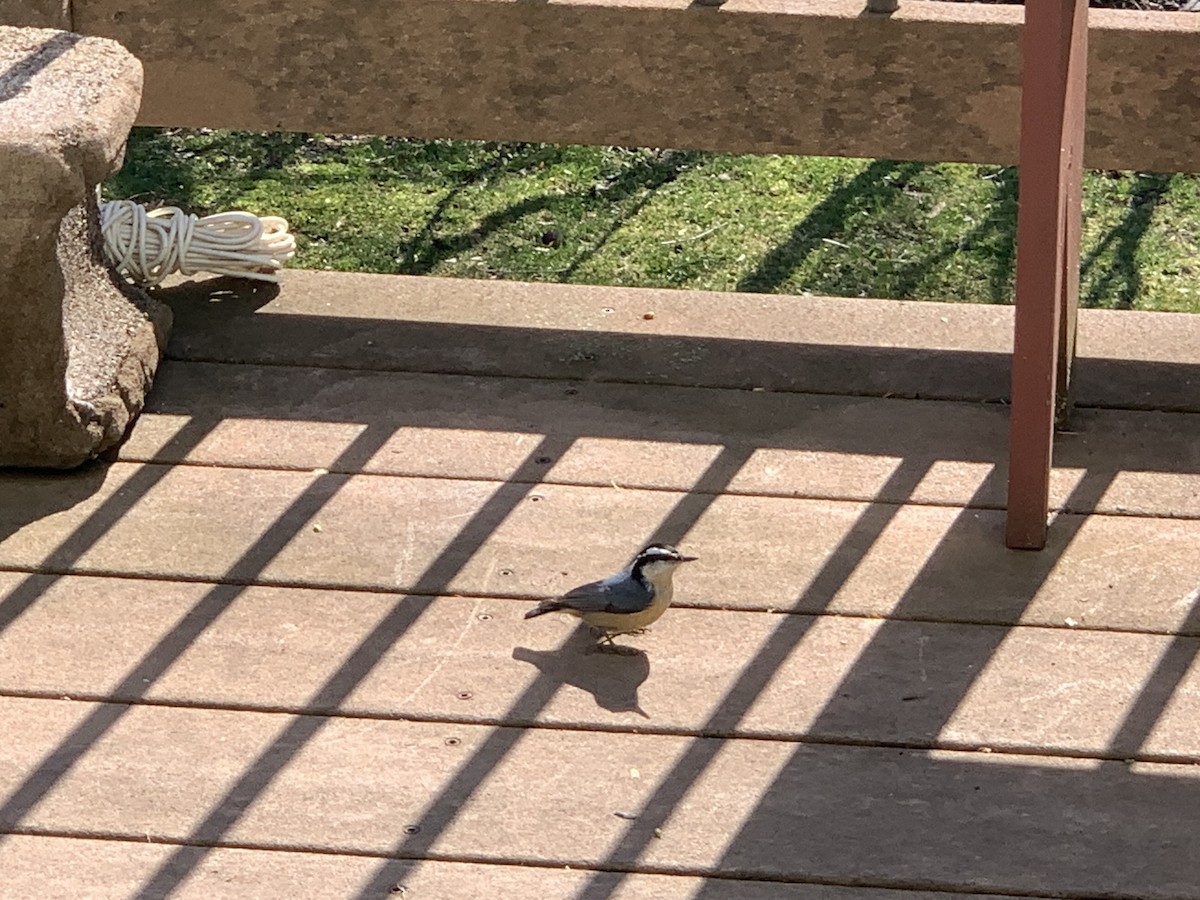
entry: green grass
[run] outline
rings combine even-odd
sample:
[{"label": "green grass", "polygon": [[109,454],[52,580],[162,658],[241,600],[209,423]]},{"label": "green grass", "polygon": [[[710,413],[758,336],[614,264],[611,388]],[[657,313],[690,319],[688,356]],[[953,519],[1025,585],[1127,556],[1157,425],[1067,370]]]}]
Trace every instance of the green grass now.
[{"label": "green grass", "polygon": [[[584,283],[1006,303],[1012,299],[1017,180],[1014,168],[805,157],[747,156],[639,149],[137,129],[131,138],[125,166],[106,186],[106,195],[169,203],[201,215],[234,208],[284,216],[298,236],[297,266],[323,269]],[[1085,178],[1082,304],[1092,307],[1200,311],[1200,177],[1092,172]]]}]

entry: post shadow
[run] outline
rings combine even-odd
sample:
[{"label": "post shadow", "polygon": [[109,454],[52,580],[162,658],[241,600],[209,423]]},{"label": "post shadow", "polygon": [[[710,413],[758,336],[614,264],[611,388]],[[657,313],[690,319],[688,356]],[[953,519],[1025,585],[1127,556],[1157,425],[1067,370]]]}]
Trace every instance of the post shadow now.
[{"label": "post shadow", "polygon": [[[0,468],[0,543],[30,524],[61,511],[67,510],[86,500],[101,490],[108,476],[108,466],[101,462],[92,461],[72,471]],[[37,503],[24,502],[22,496],[27,492],[38,492]],[[38,491],[39,485],[52,485],[51,491]],[[63,554],[65,549],[61,545],[54,553]]]},{"label": "post shadow", "polygon": [[1130,309],[1141,288],[1141,277],[1135,258],[1137,249],[1152,223],[1155,212],[1169,188],[1174,176],[1169,174],[1137,173],[1128,208],[1124,216],[1084,258],[1081,263],[1081,273],[1084,278],[1098,267],[1100,258],[1109,248],[1113,247],[1113,260],[1107,268],[1093,277],[1086,293],[1081,298],[1081,305],[1087,308],[1103,307],[1110,298],[1113,308]]},{"label": "post shadow", "polygon": [[[980,536],[974,518],[978,511],[969,507],[961,510],[917,576],[871,638],[810,727],[810,733],[824,740],[860,740],[877,728],[877,723],[898,717],[907,719],[906,730],[925,734],[926,738],[900,742],[932,746],[1007,636],[1015,626],[1087,518],[1082,515],[1059,515],[1055,524],[1053,540],[1045,552],[1034,555],[1005,551],[1002,556],[1017,563],[1009,575],[999,574],[995,582],[974,588],[964,581],[963,559],[973,556],[972,545]],[[932,651],[952,655],[955,665],[938,666],[939,682],[917,696],[903,696],[905,680],[895,677],[898,660],[912,660],[911,621],[954,622],[954,608],[931,603],[928,598],[949,598],[948,602],[959,605],[987,592],[995,604],[986,616],[994,627],[973,629],[969,644],[949,634],[953,644],[934,645]],[[1094,506],[1112,481],[1113,473],[1086,470],[1064,505]],[[995,574],[990,566],[982,566],[978,576],[988,578]],[[985,479],[975,496],[994,489]],[[994,483],[1004,479],[995,469],[987,478]],[[901,663],[901,672],[911,664]]]},{"label": "post shadow", "polygon": [[442,259],[471,247],[490,231],[510,223],[525,213],[518,214],[508,211],[490,216],[476,231],[460,235],[450,241],[434,239],[434,234],[449,210],[460,195],[482,179],[520,168],[538,154],[525,144],[519,154],[509,157],[499,148],[492,157],[461,176],[458,181],[438,202],[417,234],[399,244],[396,250],[396,258],[404,261],[396,273],[414,275],[427,274]]},{"label": "post shadow", "polygon": [[[457,197],[468,185],[493,172],[503,174],[525,164],[523,159],[492,166],[483,166],[462,185],[457,186],[441,200],[418,235],[401,243],[396,254],[405,261],[397,270],[397,274],[414,275],[428,274],[441,261],[471,250],[495,232],[532,214],[545,211],[554,212],[585,195],[580,192],[563,196],[544,194],[525,198],[487,215],[475,227],[446,238],[434,238],[434,233]],[[600,250],[620,227],[644,208],[657,191],[677,178],[693,154],[672,151],[671,155],[650,160],[643,159],[617,176],[605,192],[605,202],[613,207],[640,191],[646,192],[626,209],[617,214],[608,228],[592,246],[576,255],[558,274],[558,280],[569,280],[576,270]]]},{"label": "post shadow", "polygon": [[918,164],[881,160],[874,160],[847,183],[833,190],[813,208],[795,228],[789,238],[769,251],[754,269],[739,279],[735,291],[770,293],[779,288],[796,268],[819,246],[822,240],[842,231],[849,216],[858,208],[876,203],[885,204],[894,199],[896,189],[884,181],[889,176],[908,178],[922,167]]},{"label": "post shadow", "polygon": [[[921,281],[940,264],[951,258],[962,249],[966,249],[990,240],[992,245],[989,255],[993,260],[988,281],[990,303],[1011,305],[1013,301],[1013,282],[1015,254],[1016,213],[1018,180],[1016,167],[1005,167],[996,174],[996,195],[993,201],[1000,213],[987,217],[956,242],[946,244],[940,249],[903,268],[898,274],[894,295],[902,298],[921,297],[918,291]],[[812,287],[819,293],[820,285]]]},{"label": "post shadow", "polygon": [[[496,726],[480,746],[456,773],[453,779],[429,806],[419,824],[420,832],[405,835],[396,842],[388,857],[423,858],[458,815],[459,807],[480,787],[495,768],[517,745],[526,733],[525,728],[506,726]],[[702,514],[711,506],[749,458],[751,449],[723,449],[699,478],[691,491],[681,499],[654,532],[652,540],[680,543]],[[543,671],[519,696],[501,718],[506,722],[533,722],[551,701],[563,682]],[[388,889],[395,876],[395,865],[386,859],[356,896],[360,900],[374,900]]]},{"label": "post shadow", "polygon": [[[624,837],[576,894],[574,900],[601,900],[612,897],[624,881],[624,873],[613,878],[612,869],[624,870],[655,840],[655,830],[661,827],[712,763],[724,744],[714,736],[730,734],[743,719],[786,658],[810,630],[815,620],[810,616],[784,615],[751,664],[743,671],[664,780],[645,803],[637,819],[629,824]],[[901,509],[901,504],[869,504],[811,580],[797,605],[819,610],[827,607]],[[910,496],[927,472],[932,462],[907,458],[901,461],[879,494]],[[367,900],[365,893],[358,900]]]},{"label": "post shadow", "polygon": [[[56,746],[0,806],[0,827],[9,832],[19,827],[22,820],[123,717],[135,705],[127,702],[100,704]],[[247,584],[220,583],[214,584],[189,612],[112,688],[112,695],[129,698],[141,697],[175,662],[193,642],[246,588]],[[260,573],[347,481],[346,476],[329,474],[318,477],[230,568],[247,581]],[[147,488],[124,496],[103,516],[94,516],[65,543],[69,549],[64,558],[70,564],[118,517],[126,513]],[[368,426],[338,458],[338,466],[361,468],[386,442],[392,431]],[[152,484],[160,480],[170,467],[148,465],[142,468]],[[17,594],[17,605],[33,603],[32,589]],[[206,434],[209,426],[197,425]],[[0,831],[0,844],[6,836]]]},{"label": "post shadow", "polygon": [[[0,632],[5,629],[32,605],[55,579],[65,574],[118,522],[170,472],[169,465],[143,464],[121,487],[102,502],[100,506],[37,566],[37,570],[0,599]],[[101,488],[108,472],[108,466],[96,462],[75,473],[56,475],[48,503],[33,506],[5,503],[0,508],[0,542],[26,524],[83,501]],[[215,423],[193,419],[186,423],[172,439],[172,446],[183,455],[198,446],[211,431]],[[16,486],[47,478],[44,474],[0,472],[0,495]]]},{"label": "post shadow", "polygon": [[[711,765],[736,727],[814,622],[808,617],[787,614],[691,743],[669,776],[658,786],[624,837],[597,870],[628,870],[649,847],[656,827],[661,827]],[[921,611],[918,600],[932,590],[926,579],[937,581],[939,567],[956,573],[962,570],[963,548],[953,540],[965,517],[978,513],[967,505],[888,619],[884,621],[809,729],[807,742],[875,744],[862,736],[871,730],[856,727],[858,722],[894,715],[898,704],[892,680],[879,678],[881,663],[889,661],[895,653],[893,633],[905,624],[897,619]],[[876,503],[868,507],[797,603],[803,610],[819,612],[826,608],[901,507]],[[962,666],[959,683],[939,686],[933,701],[920,709],[921,722],[929,731],[928,746],[933,746],[938,732],[955,710],[1009,629],[997,627],[969,649],[978,657]],[[1006,612],[1011,626],[1042,583],[1083,520],[1076,516],[1075,529],[1038,557],[1034,570],[1025,569],[1024,604],[1012,604]],[[901,490],[910,495],[932,463],[905,458],[880,494],[890,496]],[[621,882],[610,877],[592,879],[576,894],[574,900],[609,900]],[[1079,504],[1100,497],[1111,478],[1085,476],[1071,497]],[[991,492],[999,475],[994,469],[976,491],[976,496]],[[716,866],[717,871],[737,871],[738,864],[728,857]],[[803,742],[796,751],[797,759],[809,751]],[[755,827],[759,832],[770,827],[760,822]]]},{"label": "post shadow", "polygon": [[54,61],[69,52],[84,39],[83,35],[70,32],[59,32],[42,43],[37,49],[10,65],[0,76],[0,82],[7,81],[4,91],[0,93],[0,103],[10,100],[21,94],[32,79]]},{"label": "post shadow", "polygon": [[624,200],[640,187],[646,192],[620,215],[613,218],[609,226],[592,245],[581,250],[557,275],[559,281],[571,281],[576,272],[602,250],[622,226],[639,214],[662,188],[678,179],[688,162],[694,158],[695,154],[671,150],[669,154],[658,158],[649,168],[648,176],[639,181],[622,174],[605,193],[611,201]]},{"label": "post shadow", "polygon": [[[929,746],[896,750],[893,790],[876,785],[865,793],[889,808],[877,814],[913,858],[934,861],[919,882],[896,873],[912,871],[890,847],[874,873],[859,853],[854,877],[874,886],[961,890],[963,885],[946,877],[960,864],[949,834],[957,828],[969,846],[971,832],[991,831],[992,857],[974,857],[972,889],[1013,893],[1047,889],[1057,896],[1096,896],[1131,897],[1130,887],[1144,868],[1162,869],[1168,881],[1178,881],[1181,872],[1197,872],[1197,855],[1185,848],[1193,829],[1180,828],[1179,816],[1196,801],[1172,796],[1181,791],[1196,794],[1190,784],[1155,773],[1133,774],[1118,761],[1137,752],[1195,657],[1197,638],[1176,636],[1129,711],[1123,726],[1094,766],[1007,764],[1003,756],[944,758],[927,752],[1024,609],[1009,609],[1010,624],[990,631],[991,638],[972,644],[953,684],[938,683],[916,713],[929,736]],[[806,817],[824,806],[834,829],[852,828],[867,841],[871,823],[827,809],[832,795],[822,796],[812,771],[820,766],[828,781],[854,781],[849,774],[868,762],[852,749],[818,761],[818,751],[799,744],[714,867],[722,872],[763,866],[764,846],[785,856],[792,850],[818,883],[847,883],[826,840],[802,827]],[[869,731],[856,725],[907,708],[878,674],[897,653],[891,634],[904,625],[900,618],[887,619],[815,721],[811,730],[838,745]],[[1085,520],[1081,515],[1059,516],[1054,545],[1038,557],[1027,575],[1027,600],[1031,599]],[[1112,471],[1087,471],[1065,505],[1080,508],[1093,507],[1115,475]],[[1079,860],[1070,887],[1042,882],[1056,859]],[[939,591],[918,579],[902,600],[895,615],[922,611],[920,594]],[[936,583],[939,560],[953,568],[951,541],[934,553],[927,569]],[[1105,834],[1104,816],[1139,822],[1122,836]],[[1182,631],[1200,628],[1200,604],[1193,604]],[[870,742],[878,768],[890,765],[882,742]],[[1132,833],[1146,835],[1137,850],[1127,845]],[[711,884],[704,885],[696,900],[716,896]],[[961,821],[946,829],[938,820],[957,816]],[[1130,854],[1139,854],[1138,866],[1120,862]],[[945,812],[926,817],[926,808],[945,807]],[[1113,871],[1087,879],[1107,867]],[[1056,825],[1055,809],[1065,818]]]},{"label": "post shadow", "polygon": [[[1200,586],[1188,596],[1189,606],[1187,612],[1166,650],[1159,659],[1134,703],[1130,707],[1121,725],[1109,743],[1108,752],[1114,759],[1134,758],[1162,759],[1161,755],[1144,751],[1144,746],[1177,690],[1187,676],[1200,652]],[[1200,582],[1200,566],[1196,578]]]},{"label": "post shadow", "polygon": [[[649,677],[650,663],[645,652],[635,648],[631,656],[606,658],[605,654],[584,655],[596,643],[585,627],[578,627],[555,651],[533,651],[526,648],[514,648],[513,658],[536,666],[540,672],[539,678],[556,683],[556,688],[568,683],[592,694],[598,705],[607,710],[617,712],[632,711],[649,718],[638,702],[637,689]],[[663,522],[655,529],[648,542],[680,543],[693,526],[733,480],[754,452],[749,447],[733,448],[726,446],[688,492],[676,504]],[[539,713],[544,705],[536,707]]]},{"label": "post shadow", "polygon": [[[799,744],[786,759],[765,753],[773,775],[735,836],[697,876],[720,872],[721,877],[854,887],[871,897],[877,889],[938,892],[937,896],[1035,897],[1068,900],[1138,900],[1193,897],[1200,878],[1200,844],[1195,827],[1195,810],[1200,803],[1200,782],[1179,765],[1173,774],[1112,761],[1048,760],[1010,755]],[[718,879],[708,878],[692,898],[710,900],[723,896]],[[754,756],[745,753],[745,765],[754,765]]]},{"label": "post shadow", "polygon": [[[156,900],[173,892],[203,860],[293,759],[328,724],[329,716],[296,714],[181,843],[148,879],[137,895],[146,900]],[[573,439],[546,437],[532,450],[508,481],[504,482],[417,580],[407,597],[443,594],[454,577],[536,485],[536,473],[545,468],[536,460],[546,456],[557,457],[568,449]],[[380,658],[428,609],[428,603],[409,602],[402,596],[312,698],[307,706],[322,711],[336,710],[372,670]],[[354,444],[354,459],[339,459],[335,468],[353,467],[357,470],[384,444],[391,431],[386,429],[374,435],[369,428]],[[255,554],[255,559],[234,566],[247,578],[255,568],[259,572],[293,535],[294,530],[276,539],[268,554]],[[485,746],[498,744],[495,736],[518,735],[518,729],[497,728]],[[557,686],[543,680],[547,702]],[[207,616],[195,634],[216,616]],[[456,802],[446,821],[458,811]],[[232,597],[221,602],[222,610]]]},{"label": "post shadow", "polygon": [[[918,256],[912,262],[890,264],[891,282],[885,293],[889,296],[922,299],[921,282],[940,265],[962,250],[985,244],[991,263],[987,279],[989,301],[994,304],[1012,304],[1018,179],[1016,167],[1004,167],[994,175],[995,188],[991,206],[993,212],[956,240],[945,242],[939,246],[917,247]],[[853,281],[832,266],[829,274],[808,279],[804,283],[805,290],[816,294],[827,293],[838,295],[852,294]],[[854,232],[843,237],[847,244],[844,254],[856,254],[866,260],[873,260],[869,226],[866,240],[858,240]],[[933,300],[944,299],[926,293],[923,298]],[[878,292],[872,289],[865,294],[874,297]],[[958,299],[965,301],[983,299],[963,297]]]}]

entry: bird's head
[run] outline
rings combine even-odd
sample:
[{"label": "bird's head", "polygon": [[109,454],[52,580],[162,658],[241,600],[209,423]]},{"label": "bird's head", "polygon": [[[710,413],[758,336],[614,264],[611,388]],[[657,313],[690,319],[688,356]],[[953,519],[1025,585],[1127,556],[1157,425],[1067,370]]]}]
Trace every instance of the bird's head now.
[{"label": "bird's head", "polygon": [[632,565],[633,577],[642,577],[656,583],[659,578],[668,577],[679,564],[696,560],[697,557],[683,555],[676,547],[666,544],[654,543],[641,550],[634,559]]}]

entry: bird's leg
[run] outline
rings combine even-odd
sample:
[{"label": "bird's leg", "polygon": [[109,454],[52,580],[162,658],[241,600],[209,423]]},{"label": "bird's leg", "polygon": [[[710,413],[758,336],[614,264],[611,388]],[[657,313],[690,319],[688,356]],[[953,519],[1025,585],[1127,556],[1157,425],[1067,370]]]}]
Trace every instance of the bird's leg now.
[{"label": "bird's leg", "polygon": [[627,648],[615,644],[614,639],[614,634],[606,629],[594,628],[595,631],[599,631],[600,635],[597,643],[593,645],[592,652],[597,652],[622,654],[627,652]]}]

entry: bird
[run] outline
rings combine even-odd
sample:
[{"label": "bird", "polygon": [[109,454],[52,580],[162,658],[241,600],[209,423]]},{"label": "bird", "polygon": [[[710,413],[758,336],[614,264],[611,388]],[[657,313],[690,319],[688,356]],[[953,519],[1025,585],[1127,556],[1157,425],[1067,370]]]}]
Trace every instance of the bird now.
[{"label": "bird", "polygon": [[614,647],[613,636],[643,631],[659,618],[670,605],[673,593],[672,575],[679,564],[695,561],[697,557],[683,555],[676,547],[661,543],[652,543],[639,552],[624,569],[606,578],[578,586],[560,596],[541,601],[536,607],[526,612],[524,618],[528,619],[553,612],[562,611],[581,618],[586,623],[601,632],[600,644]]}]

